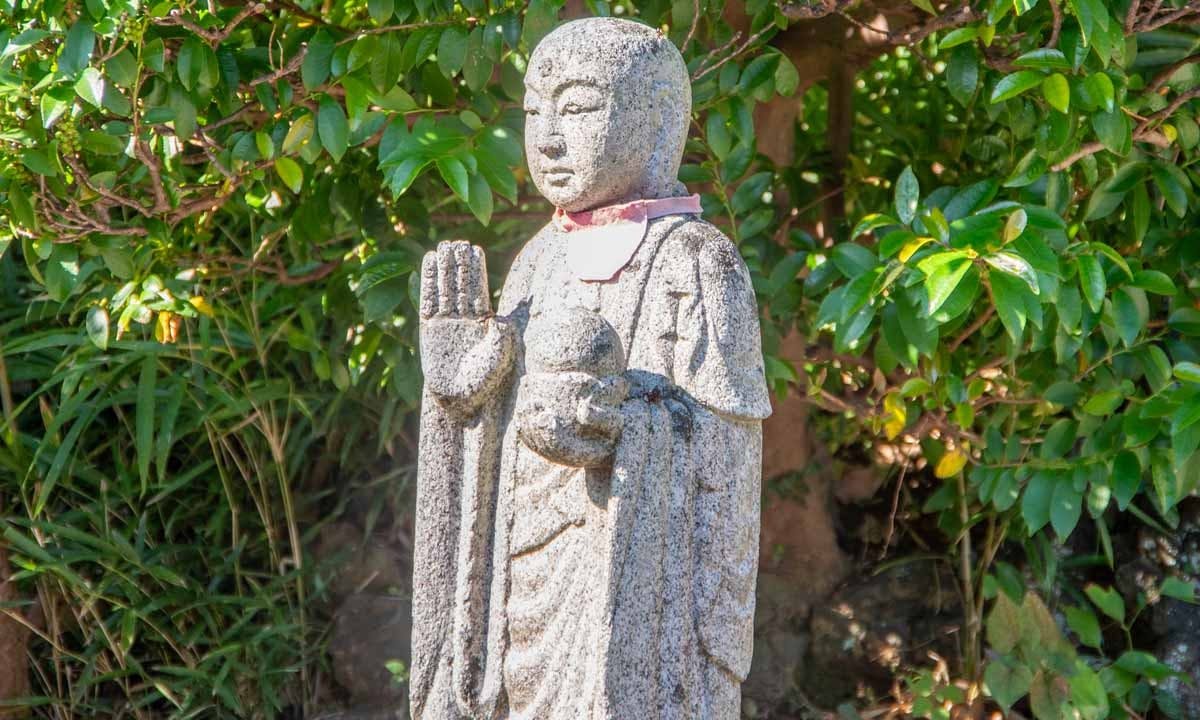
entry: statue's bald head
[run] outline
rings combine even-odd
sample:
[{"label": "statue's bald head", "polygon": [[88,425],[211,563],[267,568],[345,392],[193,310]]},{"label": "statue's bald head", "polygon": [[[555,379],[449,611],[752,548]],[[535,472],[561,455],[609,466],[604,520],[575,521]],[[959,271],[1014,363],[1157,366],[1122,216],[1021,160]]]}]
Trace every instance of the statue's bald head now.
[{"label": "statue's bald head", "polygon": [[592,18],[565,23],[548,35],[533,51],[526,77],[526,150],[532,175],[541,193],[561,208],[576,211],[639,198],[671,196],[683,192],[677,178],[691,112],[690,83],[683,59],[673,44],[657,30],[632,21],[609,18]]}]

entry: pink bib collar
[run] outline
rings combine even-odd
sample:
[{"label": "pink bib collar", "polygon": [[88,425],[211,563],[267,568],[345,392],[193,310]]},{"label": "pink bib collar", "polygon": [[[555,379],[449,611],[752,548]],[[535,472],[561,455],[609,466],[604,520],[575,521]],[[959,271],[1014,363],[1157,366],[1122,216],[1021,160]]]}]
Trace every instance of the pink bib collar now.
[{"label": "pink bib collar", "polygon": [[639,200],[570,214],[560,208],[554,212],[553,221],[556,227],[565,234],[567,246],[567,265],[574,276],[583,281],[599,282],[612,280],[630,262],[646,235],[649,220],[673,214],[697,214],[702,211],[699,194],[688,196]]}]

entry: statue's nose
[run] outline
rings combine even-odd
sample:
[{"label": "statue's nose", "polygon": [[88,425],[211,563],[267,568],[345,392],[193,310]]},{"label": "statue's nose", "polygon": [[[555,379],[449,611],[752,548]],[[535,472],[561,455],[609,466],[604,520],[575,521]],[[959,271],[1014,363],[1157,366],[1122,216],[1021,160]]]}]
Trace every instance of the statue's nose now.
[{"label": "statue's nose", "polygon": [[545,138],[538,143],[538,150],[546,157],[550,159],[557,159],[566,153],[565,141],[561,135],[555,134]]}]

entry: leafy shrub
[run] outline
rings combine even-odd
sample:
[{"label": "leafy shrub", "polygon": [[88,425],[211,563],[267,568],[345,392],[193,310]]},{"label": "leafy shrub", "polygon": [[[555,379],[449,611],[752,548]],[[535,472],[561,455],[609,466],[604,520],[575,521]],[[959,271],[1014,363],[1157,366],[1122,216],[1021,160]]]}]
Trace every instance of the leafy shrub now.
[{"label": "leafy shrub", "polygon": [[[217,4],[92,0],[88,3],[0,2],[0,193],[6,224],[0,231],[0,476],[5,542],[48,617],[35,649],[39,703],[61,716],[277,716],[288,707],[309,708],[320,660],[322,575],[303,561],[305,541],[338,500],[327,484],[404,476],[413,445],[409,416],[418,398],[412,275],[426,247],[459,236],[487,246],[494,271],[549,213],[522,169],[520,81],[529,51],[559,18],[559,1],[399,0]],[[1200,476],[1200,397],[1194,188],[1197,10],[1190,4],[1042,0],[935,5],[746,3],[744,28],[717,2],[588,3],[588,8],[666,26],[690,62],[696,121],[681,176],[701,191],[706,214],[740,243],[764,309],[768,378],[780,396],[795,391],[831,412],[830,445],[890,451],[894,473],[927,478],[933,491],[913,510],[937,517],[967,608],[960,673],[972,697],[1031,704],[1037,718],[1118,716],[1172,700],[1146,689],[1162,665],[1093,631],[1094,609],[1058,596],[1080,583],[1051,558],[1080,524],[1091,526],[1102,567],[1114,566],[1110,528],[1129,520],[1170,529]],[[878,57],[853,77],[850,146],[836,147],[837,81],[810,87],[784,36],[807,23],[835,20]],[[791,164],[777,166],[760,151],[755,111],[801,101]],[[808,360],[796,367],[779,353],[783,336],[796,329],[807,337]],[[956,701],[958,685],[917,679],[913,695]],[[1095,603],[1103,615],[1128,630],[1137,618]],[[1048,613],[1063,604],[1075,645]],[[875,11],[896,24],[881,31]]]}]

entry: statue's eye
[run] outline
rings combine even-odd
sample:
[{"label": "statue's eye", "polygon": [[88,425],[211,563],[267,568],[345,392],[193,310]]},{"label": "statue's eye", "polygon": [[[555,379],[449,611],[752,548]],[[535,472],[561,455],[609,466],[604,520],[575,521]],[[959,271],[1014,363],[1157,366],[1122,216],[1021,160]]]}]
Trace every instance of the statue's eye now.
[{"label": "statue's eye", "polygon": [[561,112],[565,115],[569,115],[580,114],[593,111],[597,109],[596,107],[575,102],[568,102],[563,107]]},{"label": "statue's eye", "polygon": [[537,109],[532,107],[525,108],[525,113],[530,116],[537,116],[539,113]]}]

